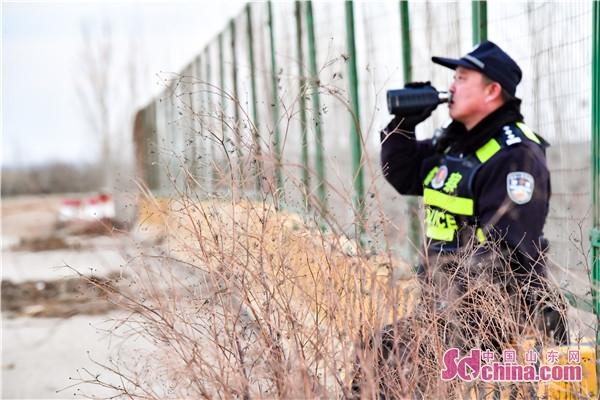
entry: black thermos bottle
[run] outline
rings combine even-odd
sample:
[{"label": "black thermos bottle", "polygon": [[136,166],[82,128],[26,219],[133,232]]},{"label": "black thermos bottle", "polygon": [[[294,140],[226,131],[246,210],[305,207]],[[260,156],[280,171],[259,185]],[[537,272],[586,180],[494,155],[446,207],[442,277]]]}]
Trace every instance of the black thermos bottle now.
[{"label": "black thermos bottle", "polygon": [[427,85],[420,87],[409,87],[401,89],[389,90],[387,93],[387,98],[388,110],[390,114],[400,116],[407,116],[421,113],[426,109],[435,109],[439,104],[450,101],[450,92],[438,92],[433,86]]}]

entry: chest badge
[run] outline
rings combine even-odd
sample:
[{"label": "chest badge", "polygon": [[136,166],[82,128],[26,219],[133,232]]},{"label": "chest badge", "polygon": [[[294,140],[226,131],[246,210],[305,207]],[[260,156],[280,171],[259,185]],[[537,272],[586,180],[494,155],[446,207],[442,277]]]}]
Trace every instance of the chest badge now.
[{"label": "chest badge", "polygon": [[448,169],[446,165],[442,165],[437,171],[431,182],[431,184],[432,188],[437,189],[441,188],[444,184],[448,175]]},{"label": "chest badge", "polygon": [[528,203],[531,199],[533,194],[535,182],[533,176],[528,173],[520,171],[507,174],[507,192],[511,200],[515,203],[520,205]]}]

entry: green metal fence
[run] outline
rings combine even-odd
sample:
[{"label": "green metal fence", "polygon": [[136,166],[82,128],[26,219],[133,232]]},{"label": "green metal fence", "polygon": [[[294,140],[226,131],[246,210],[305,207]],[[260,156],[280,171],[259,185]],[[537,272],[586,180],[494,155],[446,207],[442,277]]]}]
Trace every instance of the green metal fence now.
[{"label": "green metal fence", "polygon": [[600,358],[600,302],[598,288],[600,285],[600,3],[596,1],[593,4],[593,8],[592,57],[592,109],[591,124],[592,130],[591,134],[592,146],[591,168],[592,174],[592,205],[593,209],[591,239],[591,253],[593,294],[596,317],[596,367],[597,381],[600,387],[600,365],[597,363]]},{"label": "green metal fence", "polygon": [[[589,298],[590,271],[597,282],[600,278],[598,255],[600,216],[598,202],[599,146],[598,87],[598,2],[587,1],[541,3],[533,2],[297,2],[251,3],[218,34],[180,75],[164,76],[165,90],[139,114],[137,129],[143,130],[142,167],[146,182],[157,194],[168,195],[187,183],[182,166],[196,179],[198,194],[258,196],[269,191],[280,205],[307,214],[325,214],[338,223],[337,228],[352,236],[363,235],[367,245],[379,250],[386,248],[407,258],[414,255],[419,243],[418,202],[398,196],[382,178],[378,159],[380,130],[390,118],[385,107],[385,90],[402,86],[407,80],[430,81],[440,89],[450,84],[451,72],[430,62],[431,55],[460,56],[486,36],[506,49],[520,64],[525,75],[517,93],[523,100],[523,112],[528,124],[553,144],[547,155],[552,174],[553,198],[545,232],[552,244],[553,273],[562,286],[580,296]],[[417,138],[426,138],[447,119],[447,113],[441,106],[428,121],[418,126]],[[591,324],[577,329],[595,329]]]}]

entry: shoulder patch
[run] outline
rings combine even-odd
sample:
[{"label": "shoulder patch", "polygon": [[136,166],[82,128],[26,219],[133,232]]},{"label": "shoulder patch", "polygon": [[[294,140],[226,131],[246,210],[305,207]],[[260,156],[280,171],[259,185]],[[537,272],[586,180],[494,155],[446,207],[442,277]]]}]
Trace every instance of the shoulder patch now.
[{"label": "shoulder patch", "polygon": [[521,143],[522,141],[520,137],[512,130],[510,126],[507,125],[502,128],[505,136],[505,142],[507,146],[510,146],[517,143]]},{"label": "shoulder patch", "polygon": [[510,199],[516,204],[520,205],[528,203],[531,199],[534,191],[535,181],[532,175],[528,173],[520,171],[507,174],[507,192]]}]

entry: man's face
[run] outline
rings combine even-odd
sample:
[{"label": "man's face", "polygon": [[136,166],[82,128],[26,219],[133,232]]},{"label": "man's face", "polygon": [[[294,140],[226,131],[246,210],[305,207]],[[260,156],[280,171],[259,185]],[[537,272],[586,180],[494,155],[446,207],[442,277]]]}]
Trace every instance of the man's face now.
[{"label": "man's face", "polygon": [[449,90],[452,94],[452,100],[449,106],[449,113],[451,118],[469,126],[469,121],[479,116],[484,110],[484,106],[486,95],[486,84],[481,73],[477,71],[461,67],[457,67],[455,71],[454,78]]}]

